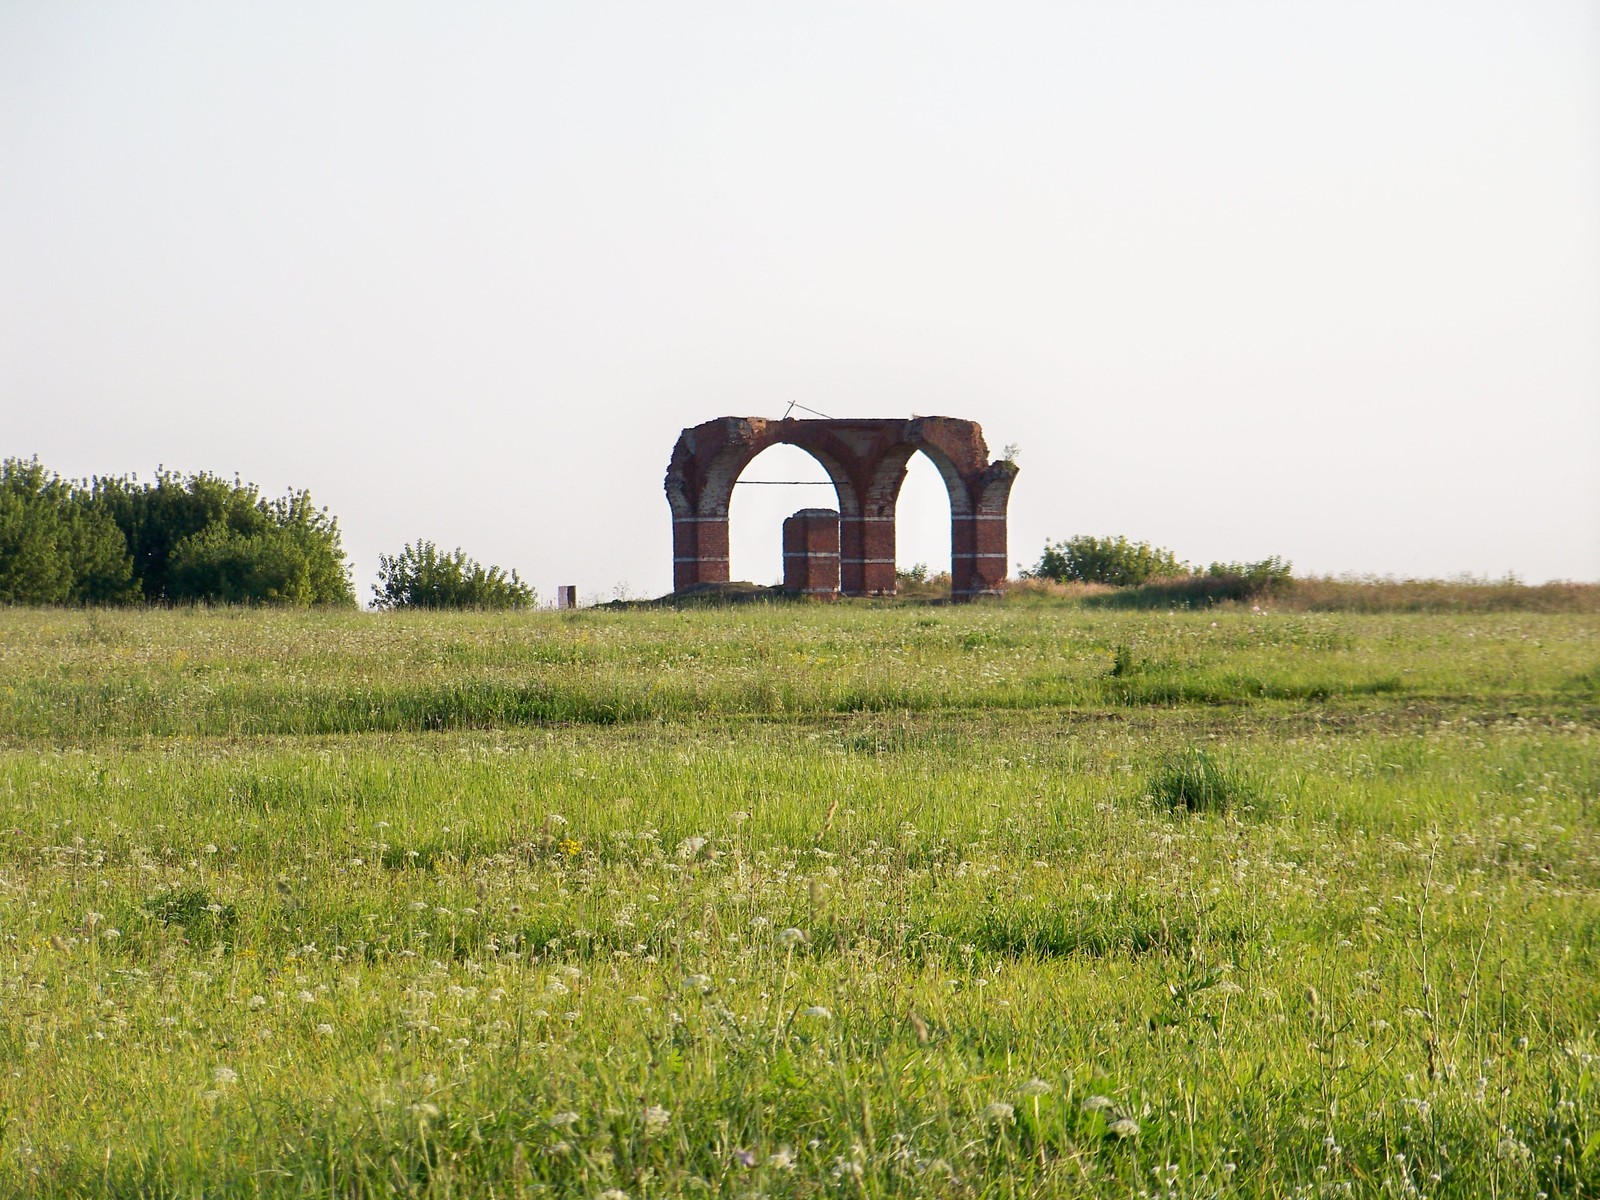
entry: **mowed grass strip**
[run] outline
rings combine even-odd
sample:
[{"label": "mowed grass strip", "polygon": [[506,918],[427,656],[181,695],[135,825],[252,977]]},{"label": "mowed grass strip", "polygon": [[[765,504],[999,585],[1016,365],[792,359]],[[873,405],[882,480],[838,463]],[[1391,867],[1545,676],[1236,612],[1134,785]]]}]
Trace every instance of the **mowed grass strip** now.
[{"label": "mowed grass strip", "polygon": [[[1600,1108],[1594,1081],[1600,983],[1600,748],[1586,691],[1600,629],[1582,617],[1129,616],[1014,609],[824,610],[422,620],[243,613],[0,613],[8,726],[0,773],[0,1193],[22,1195],[286,1196],[1279,1194],[1588,1195],[1600,1184]],[[328,728],[306,718],[306,695],[547,684],[553,671],[586,703],[662,705],[615,721],[530,717]],[[30,680],[81,695],[119,686],[124,667],[142,689],[126,708],[45,709]],[[1166,791],[1174,769],[1204,758],[1228,802],[1191,809]],[[1270,685],[1127,700],[1116,690],[1185,677]],[[682,660],[704,665],[694,695],[746,699],[678,708],[659,700]],[[912,701],[842,711],[816,699],[868,684]],[[262,712],[209,709],[204,687],[260,688]],[[982,701],[1054,679],[1062,691],[1012,706]]]}]

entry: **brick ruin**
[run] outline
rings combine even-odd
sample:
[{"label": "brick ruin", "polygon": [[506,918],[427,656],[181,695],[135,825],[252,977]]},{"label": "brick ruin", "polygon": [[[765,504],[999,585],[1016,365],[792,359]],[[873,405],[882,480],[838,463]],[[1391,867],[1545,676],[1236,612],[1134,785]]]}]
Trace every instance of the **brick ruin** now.
[{"label": "brick ruin", "polygon": [[[949,491],[952,527],[952,598],[960,600],[996,593],[1007,572],[1006,509],[1017,466],[1007,460],[990,461],[981,429],[975,422],[946,417],[852,420],[721,417],[684,430],[677,441],[664,483],[673,518],[674,590],[729,581],[729,504],[740,473],[760,452],[777,443],[798,446],[820,462],[834,484],[839,509],[803,509],[785,522],[785,586],[811,594],[892,595],[895,591],[895,509],[910,457],[921,450],[935,463]],[[831,564],[838,568],[828,587]]]},{"label": "brick ruin", "polygon": [[783,587],[808,598],[831,600],[840,593],[840,514],[837,510],[809,508],[798,511],[784,520],[783,528]]}]

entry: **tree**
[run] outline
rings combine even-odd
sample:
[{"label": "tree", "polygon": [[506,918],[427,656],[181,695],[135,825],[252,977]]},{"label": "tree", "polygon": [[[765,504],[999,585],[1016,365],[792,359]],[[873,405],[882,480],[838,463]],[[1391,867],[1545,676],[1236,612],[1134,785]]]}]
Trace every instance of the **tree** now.
[{"label": "tree", "polygon": [[166,573],[168,598],[175,601],[200,601],[233,604],[262,603],[303,607],[316,603],[306,554],[285,531],[270,526],[254,533],[241,533],[219,522],[179,542],[168,561]]},{"label": "tree", "polygon": [[305,489],[268,503],[268,512],[278,527],[304,553],[311,603],[355,607],[357,600],[337,521],[325,508],[318,509]]},{"label": "tree", "polygon": [[47,604],[112,603],[138,599],[126,545],[114,522],[94,508],[90,494],[47,471],[35,460],[9,459],[0,464],[0,603]]},{"label": "tree", "polygon": [[65,602],[71,590],[71,572],[57,545],[58,522],[54,513],[8,487],[0,491],[0,604],[57,604]]},{"label": "tree", "polygon": [[292,491],[276,501],[263,498],[256,486],[202,472],[185,477],[162,468],[152,485],[129,478],[96,479],[94,502],[117,523],[131,552],[134,575],[146,599],[167,601],[355,606],[357,602],[336,519],[314,505],[308,491]]},{"label": "tree", "polygon": [[51,604],[102,604],[171,601],[355,606],[357,602],[336,519],[314,505],[308,492],[292,491],[280,499],[266,500],[255,486],[205,473],[184,476],[162,469],[150,485],[133,478],[98,478],[84,485],[63,481],[34,460],[8,459],[0,464],[0,603]]},{"label": "tree", "polygon": [[497,566],[484,567],[459,548],[450,553],[441,553],[433,542],[419,539],[415,545],[407,544],[398,556],[380,555],[379,580],[373,587],[375,608],[383,609],[419,608],[432,609],[523,609],[537,603],[536,593],[521,581],[514,569],[508,574]]}]

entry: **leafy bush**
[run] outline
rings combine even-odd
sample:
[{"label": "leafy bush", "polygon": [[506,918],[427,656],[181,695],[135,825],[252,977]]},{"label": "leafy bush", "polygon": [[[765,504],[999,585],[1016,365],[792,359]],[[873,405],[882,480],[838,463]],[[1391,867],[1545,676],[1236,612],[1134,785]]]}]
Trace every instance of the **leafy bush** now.
[{"label": "leafy bush", "polygon": [[1172,810],[1181,809],[1195,813],[1225,814],[1235,806],[1251,805],[1258,797],[1258,790],[1248,778],[1221,765],[1203,751],[1192,749],[1166,757],[1149,783],[1150,796]]},{"label": "leafy bush", "polygon": [[1115,647],[1112,666],[1108,674],[1114,678],[1123,678],[1136,673],[1140,668],[1131,645],[1120,644]]},{"label": "leafy bush", "polygon": [[1145,608],[1204,608],[1226,602],[1251,602],[1271,596],[1288,596],[1294,586],[1289,563],[1273,557],[1260,563],[1240,564],[1214,564],[1204,573],[1153,580],[1143,585],[1084,598],[1084,604],[1093,607],[1134,609]]},{"label": "leafy bush", "polygon": [[896,593],[904,598],[919,599],[935,599],[948,597],[951,584],[949,572],[932,572],[927,563],[917,563],[908,568],[895,568]]},{"label": "leafy bush", "polygon": [[1188,567],[1168,550],[1154,547],[1146,542],[1131,543],[1123,536],[1101,538],[1078,536],[1059,543],[1046,542],[1041,559],[1027,575],[1059,582],[1078,582],[1107,584],[1115,586],[1136,586],[1152,579],[1182,575],[1188,572]]},{"label": "leafy bush", "polygon": [[1257,562],[1235,563],[1212,562],[1203,576],[1212,587],[1208,594],[1215,599],[1250,600],[1280,592],[1292,583],[1292,563],[1277,556],[1273,556]]},{"label": "leafy bush", "polygon": [[530,607],[538,601],[535,591],[521,581],[514,569],[508,574],[497,566],[484,567],[458,548],[452,553],[440,553],[433,542],[419,539],[415,546],[407,544],[399,556],[380,555],[379,579],[373,588],[375,608],[384,609],[415,608],[440,609],[518,609]]}]

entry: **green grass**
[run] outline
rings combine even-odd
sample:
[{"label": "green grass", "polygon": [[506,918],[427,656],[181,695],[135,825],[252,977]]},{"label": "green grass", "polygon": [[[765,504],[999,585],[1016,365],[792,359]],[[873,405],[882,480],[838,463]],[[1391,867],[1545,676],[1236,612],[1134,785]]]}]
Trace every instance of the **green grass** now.
[{"label": "green grass", "polygon": [[[1600,1189],[1600,619],[1581,613],[1366,614],[1100,612],[1034,600],[966,608],[780,606],[499,616],[0,611],[0,1195],[162,1196],[911,1195],[1591,1195]],[[1189,774],[1222,787],[1227,803],[1187,802]]]}]

